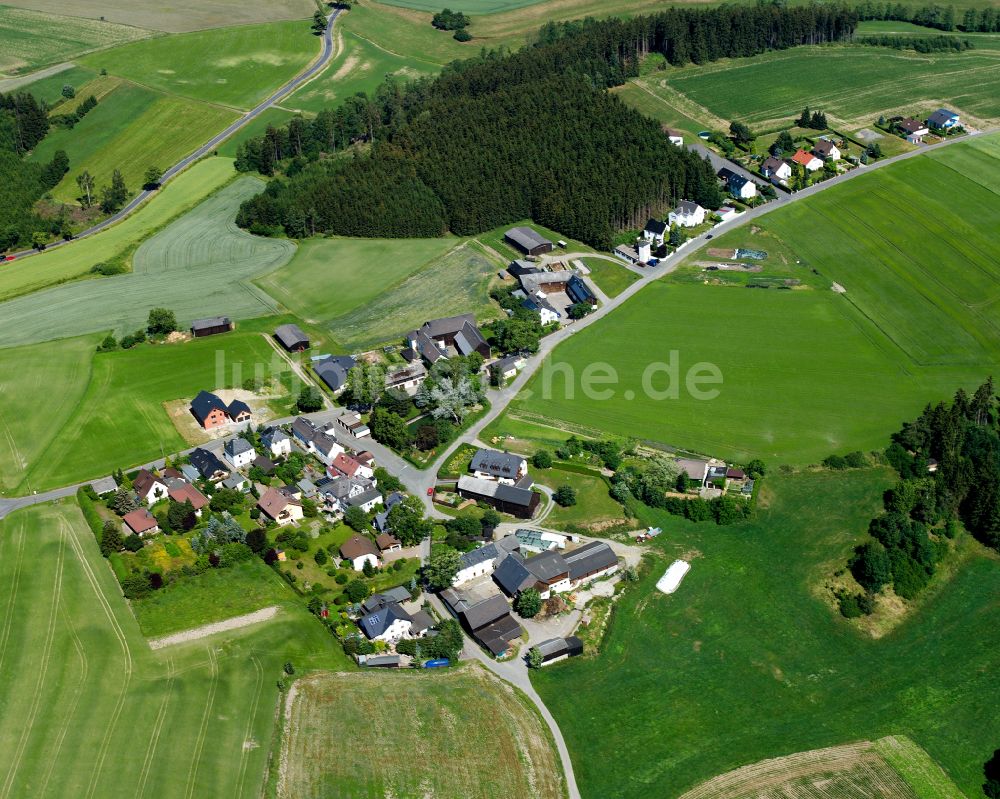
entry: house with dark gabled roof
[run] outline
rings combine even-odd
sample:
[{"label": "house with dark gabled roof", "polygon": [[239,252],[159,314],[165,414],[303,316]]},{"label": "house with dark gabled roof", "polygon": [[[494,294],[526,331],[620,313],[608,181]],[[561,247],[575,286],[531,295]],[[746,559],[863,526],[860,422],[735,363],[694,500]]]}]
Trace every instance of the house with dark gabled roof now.
[{"label": "house with dark gabled roof", "polygon": [[482,479],[469,475],[462,475],[458,481],[457,488],[459,495],[464,498],[487,503],[499,511],[513,515],[519,518],[532,518],[540,502],[540,495],[530,489]]},{"label": "house with dark gabled roof", "polygon": [[658,246],[663,244],[668,231],[669,226],[665,221],[661,221],[650,218],[647,222],[643,230],[643,237],[653,242]]},{"label": "house with dark gabled roof", "polygon": [[932,113],[927,120],[927,125],[931,128],[939,130],[946,130],[954,127],[958,125],[960,120],[959,114],[943,108]]},{"label": "house with dark gabled roof", "polygon": [[532,262],[520,259],[516,259],[509,264],[507,271],[511,276],[517,279],[524,275],[533,274],[537,274],[544,271]]},{"label": "house with dark gabled roof", "polygon": [[565,638],[553,638],[539,643],[533,648],[538,651],[541,656],[541,663],[543,667],[567,658],[580,655],[583,651],[583,643],[577,636],[570,636]]},{"label": "house with dark gabled roof", "polygon": [[373,543],[367,538],[359,534],[355,534],[341,545],[339,552],[342,558],[350,562],[352,567],[356,571],[363,571],[365,562],[369,562],[376,568],[379,564],[379,554]]},{"label": "house with dark gabled roof", "polygon": [[841,151],[832,140],[823,138],[816,140],[813,148],[812,153],[823,160],[827,159],[838,160],[841,158]]},{"label": "house with dark gabled roof", "polygon": [[764,176],[773,182],[779,182],[784,181],[791,177],[792,171],[790,166],[783,160],[774,156],[769,156],[761,165],[761,172]]},{"label": "house with dark gabled roof", "polygon": [[517,540],[512,536],[508,536],[496,541],[488,543],[481,547],[460,554],[460,566],[453,581],[453,585],[458,586],[478,577],[491,574],[504,558],[518,546]]},{"label": "house with dark gabled roof", "polygon": [[250,407],[244,402],[240,400],[234,400],[228,405],[213,393],[202,390],[192,401],[190,407],[191,412],[202,427],[207,430],[215,429],[230,424],[243,424],[250,421],[252,413]]},{"label": "house with dark gabled roof", "polygon": [[359,619],[358,624],[361,629],[369,640],[378,640],[386,642],[395,642],[406,636],[410,630],[412,622],[412,618],[409,613],[398,604],[391,604],[383,608],[378,609],[366,614]]},{"label": "house with dark gabled roof", "polygon": [[312,369],[334,395],[341,393],[345,387],[350,370],[356,366],[356,360],[350,356],[329,356],[313,362]]},{"label": "house with dark gabled roof", "polygon": [[477,351],[485,360],[490,357],[491,349],[476,324],[475,316],[469,313],[461,315],[427,321],[418,329],[410,332],[407,336],[408,349],[402,354],[411,361],[421,358],[432,364],[455,355],[467,356]]},{"label": "house with dark gabled roof", "polygon": [[310,340],[302,330],[296,324],[286,324],[278,327],[274,332],[274,336],[285,349],[291,352],[300,352],[310,348]]},{"label": "house with dark gabled roof", "polygon": [[459,620],[468,633],[481,645],[497,657],[502,657],[511,651],[511,642],[521,637],[523,631],[519,623],[510,613],[510,608],[502,595],[496,594],[480,599],[468,596],[454,589],[446,589],[439,594],[448,608]]},{"label": "house with dark gabled roof", "polygon": [[385,499],[384,506],[384,510],[375,515],[374,521],[374,525],[377,532],[382,533],[389,532],[389,524],[388,517],[392,508],[403,501],[404,495],[398,492],[393,492]]},{"label": "house with dark gabled roof", "polygon": [[213,482],[218,482],[228,477],[229,472],[220,459],[213,453],[203,448],[196,448],[190,453],[189,457],[191,465],[195,468],[200,476],[204,479]]},{"label": "house with dark gabled roof", "polygon": [[682,200],[674,210],[669,213],[668,220],[671,225],[678,225],[682,227],[695,227],[705,222],[706,210],[697,203],[692,201]]},{"label": "house with dark gabled roof", "polygon": [[168,488],[166,484],[147,470],[142,468],[133,480],[133,489],[141,502],[147,505],[151,505],[167,496]]},{"label": "house with dark gabled roof", "polygon": [[245,439],[241,437],[234,437],[224,443],[224,458],[237,470],[249,467],[255,458],[256,453],[252,445]]},{"label": "house with dark gabled roof", "polygon": [[570,551],[561,553],[561,557],[566,565],[570,582],[574,586],[614,573],[618,568],[619,564],[618,557],[609,545],[602,541],[593,541]]},{"label": "house with dark gabled roof", "polygon": [[552,251],[554,246],[552,242],[542,236],[530,227],[522,226],[513,228],[505,232],[504,237],[506,242],[528,255],[541,255]]},{"label": "house with dark gabled roof", "polygon": [[291,440],[288,434],[283,431],[280,427],[269,427],[261,433],[261,439],[262,445],[270,450],[272,457],[277,457],[286,456],[291,454]]},{"label": "house with dark gabled roof", "polygon": [[405,587],[397,586],[375,594],[369,597],[361,603],[361,608],[364,613],[370,613],[374,611],[391,605],[410,601],[411,598],[410,593]]},{"label": "house with dark gabled roof", "polygon": [[476,478],[495,480],[512,485],[518,482],[528,474],[527,460],[521,456],[507,452],[485,449],[478,449],[471,459],[470,470]]}]

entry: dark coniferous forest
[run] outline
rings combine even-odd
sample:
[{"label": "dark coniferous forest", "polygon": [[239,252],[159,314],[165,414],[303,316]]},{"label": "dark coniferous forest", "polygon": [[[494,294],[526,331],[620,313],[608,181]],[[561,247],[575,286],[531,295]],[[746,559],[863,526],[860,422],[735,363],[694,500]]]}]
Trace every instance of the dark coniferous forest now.
[{"label": "dark coniferous forest", "polygon": [[[240,146],[237,169],[283,175],[242,206],[237,222],[259,233],[284,231],[297,237],[318,232],[377,237],[436,236],[448,231],[467,236],[527,217],[594,246],[608,247],[615,231],[635,227],[686,197],[714,209],[723,201],[711,166],[692,152],[671,146],[658,125],[605,91],[636,75],[643,56],[656,51],[675,65],[756,54],[771,49],[850,40],[858,17],[847,7],[817,5],[790,7],[763,3],[756,6],[680,9],[628,20],[588,20],[543,26],[535,44],[514,53],[491,52],[447,66],[441,75],[402,87],[388,82],[371,99],[360,95],[310,121],[298,119]],[[359,140],[373,144],[367,155],[327,157]]]}]

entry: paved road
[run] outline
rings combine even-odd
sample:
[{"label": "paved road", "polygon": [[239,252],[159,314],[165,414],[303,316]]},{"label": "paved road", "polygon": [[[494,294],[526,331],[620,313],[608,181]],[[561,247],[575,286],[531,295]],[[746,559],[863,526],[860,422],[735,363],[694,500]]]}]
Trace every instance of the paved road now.
[{"label": "paved road", "polygon": [[[319,73],[327,66],[334,52],[333,31],[335,20],[341,12],[338,8],[329,15],[327,28],[322,41],[322,49],[318,58],[300,74],[285,84],[264,101],[235,121],[201,147],[165,171],[161,180],[162,185],[192,164],[210,153],[225,140]],[[60,241],[47,245],[46,250],[68,245],[75,241],[92,235],[120,221],[131,214],[156,192],[143,189],[122,209],[110,217],[79,233],[71,241]],[[25,250],[12,255],[18,260],[37,254],[38,250]]]}]

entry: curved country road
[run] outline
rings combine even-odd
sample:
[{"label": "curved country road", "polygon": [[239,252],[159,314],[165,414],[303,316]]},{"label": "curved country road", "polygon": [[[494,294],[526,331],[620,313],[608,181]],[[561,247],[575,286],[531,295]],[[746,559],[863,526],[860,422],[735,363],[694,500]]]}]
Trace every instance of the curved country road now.
[{"label": "curved country road", "polygon": [[[192,153],[165,171],[161,180],[161,185],[169,180],[195,162],[211,152],[221,143],[323,70],[328,64],[333,54],[333,29],[336,18],[340,13],[340,8],[332,12],[327,19],[327,27],[323,37],[322,50],[317,60],[313,61],[305,70],[281,87],[261,103],[249,111]],[[120,221],[131,214],[156,191],[143,189],[125,207],[113,215],[76,235],[72,240],[54,242],[46,246],[46,251],[70,244],[74,241],[94,234]],[[38,250],[31,249],[12,254],[16,261],[37,254]]]}]

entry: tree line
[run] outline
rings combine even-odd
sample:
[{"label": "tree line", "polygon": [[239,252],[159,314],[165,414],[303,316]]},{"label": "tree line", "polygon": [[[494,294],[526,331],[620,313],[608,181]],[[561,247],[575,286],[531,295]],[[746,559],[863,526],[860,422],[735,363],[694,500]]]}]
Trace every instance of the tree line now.
[{"label": "tree line", "polygon": [[[318,232],[376,237],[437,236],[448,230],[467,236],[527,217],[595,246],[608,247],[615,231],[636,227],[685,198],[714,210],[723,201],[711,165],[690,151],[670,145],[658,125],[603,90],[636,76],[643,56],[658,51],[673,65],[745,56],[773,49],[851,39],[858,15],[846,7],[813,5],[785,8],[775,4],[698,10],[676,9],[645,17],[544,25],[536,43],[517,52],[493,51],[448,65],[440,75],[403,86],[389,79],[371,98],[360,94],[311,121],[297,119],[239,147],[237,169],[283,175],[260,195],[244,203],[236,221],[255,232],[304,236]],[[325,157],[360,141],[371,145],[368,153],[336,158]]]},{"label": "tree line", "polygon": [[917,36],[887,34],[867,35],[858,41],[865,45],[885,47],[898,50],[913,50],[920,53],[943,52],[960,52],[973,49],[974,45],[971,40],[948,35],[926,36]]},{"label": "tree line", "polygon": [[848,617],[872,612],[875,595],[890,584],[900,597],[912,600],[926,585],[949,546],[947,542],[957,534],[960,523],[980,542],[1000,552],[1000,419],[992,377],[971,396],[959,389],[952,402],[928,406],[916,420],[904,424],[884,453],[887,461],[897,470],[901,481],[883,495],[883,512],[869,523],[870,540],[858,547],[848,566],[866,594],[858,596],[842,591],[839,596],[841,611]]}]

